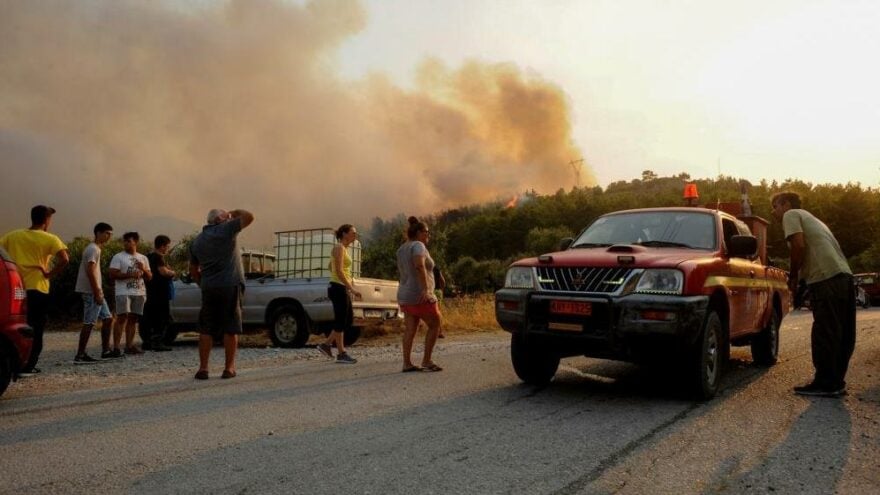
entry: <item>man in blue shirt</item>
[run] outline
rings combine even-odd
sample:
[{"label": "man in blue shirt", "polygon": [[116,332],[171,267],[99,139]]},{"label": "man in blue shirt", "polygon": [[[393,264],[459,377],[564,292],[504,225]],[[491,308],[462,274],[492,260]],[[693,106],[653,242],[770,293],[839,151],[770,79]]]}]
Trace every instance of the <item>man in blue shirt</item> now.
[{"label": "man in blue shirt", "polygon": [[190,247],[190,275],[201,287],[202,303],[200,314],[199,368],[194,378],[205,381],[209,377],[208,364],[214,337],[222,334],[225,352],[225,365],[222,378],[232,378],[236,376],[235,364],[238,336],[242,333],[241,304],[245,279],[237,239],[239,233],[254,221],[253,213],[243,210],[231,210],[213,209],[208,213],[207,222],[202,231],[193,241]]}]

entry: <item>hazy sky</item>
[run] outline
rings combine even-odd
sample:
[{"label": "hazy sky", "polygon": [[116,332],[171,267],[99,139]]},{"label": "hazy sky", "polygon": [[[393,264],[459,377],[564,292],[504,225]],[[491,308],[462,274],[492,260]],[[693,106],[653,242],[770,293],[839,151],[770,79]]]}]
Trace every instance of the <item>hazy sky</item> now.
[{"label": "hazy sky", "polygon": [[341,51],[342,72],[355,79],[373,70],[388,73],[403,84],[412,78],[413,69],[425,56],[436,57],[453,67],[471,58],[490,62],[509,61],[560,86],[571,102],[574,138],[601,185],[638,176],[648,168],[663,175],[687,172],[696,177],[713,177],[721,173],[751,180],[797,178],[816,183],[857,181],[874,188],[880,184],[880,44],[880,2],[872,0],[746,0],[733,2],[724,0],[543,0],[366,0],[368,22],[364,30],[346,40]]},{"label": "hazy sky", "polygon": [[[29,207],[43,202],[59,209],[53,228],[65,238],[88,233],[95,221],[109,221],[119,231],[138,229],[147,239],[160,232],[176,236],[197,229],[209,208],[247,208],[257,215],[248,244],[270,245],[273,231],[354,223],[365,227],[373,217],[430,213],[463,204],[505,198],[531,188],[540,192],[638,178],[646,168],[663,175],[686,172],[699,179],[723,174],[752,180],[796,178],[816,183],[858,181],[873,188],[880,185],[880,67],[880,1],[726,1],[312,0],[202,0],[189,2],[124,0],[0,0],[0,232],[26,225]],[[585,159],[576,176],[569,161]]]}]

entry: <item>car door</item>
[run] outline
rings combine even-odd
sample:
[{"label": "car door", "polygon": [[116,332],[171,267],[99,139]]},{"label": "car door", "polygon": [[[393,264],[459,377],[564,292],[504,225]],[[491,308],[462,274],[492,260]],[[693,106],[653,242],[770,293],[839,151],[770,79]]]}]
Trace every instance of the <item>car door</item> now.
[{"label": "car door", "polygon": [[740,231],[736,223],[732,218],[722,217],[722,229],[727,259],[728,275],[726,281],[726,285],[729,301],[730,310],[729,321],[729,329],[732,337],[743,334],[751,330],[753,325],[753,295],[751,291],[753,281],[756,275],[753,262],[747,259],[730,257],[728,248],[731,238],[735,235],[740,235]]},{"label": "car door", "polygon": [[[748,276],[748,287],[746,299],[746,305],[748,311],[743,331],[753,331],[761,328],[766,315],[766,311],[769,307],[769,302],[771,295],[770,284],[767,275],[767,267],[761,263],[759,258],[748,260],[749,267],[745,274]],[[750,229],[744,222],[736,220],[735,223],[740,235],[753,235]]]},{"label": "car door", "polygon": [[174,287],[174,297],[170,303],[170,308],[173,321],[178,324],[194,324],[198,322],[198,318],[201,305],[201,292],[199,286],[195,282],[189,281],[188,277],[183,278],[188,281],[183,281],[178,279],[173,281]]}]

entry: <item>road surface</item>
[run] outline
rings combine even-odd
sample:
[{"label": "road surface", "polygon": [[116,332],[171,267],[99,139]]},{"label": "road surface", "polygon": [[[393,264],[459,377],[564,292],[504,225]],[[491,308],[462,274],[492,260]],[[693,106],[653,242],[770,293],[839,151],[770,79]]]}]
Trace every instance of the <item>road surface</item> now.
[{"label": "road surface", "polygon": [[[792,395],[791,387],[810,379],[809,312],[795,311],[783,322],[780,363],[769,369],[752,366],[747,348],[736,348],[720,395],[707,403],[694,403],[679,393],[671,375],[627,364],[582,358],[565,359],[553,383],[544,389],[521,385],[511,369],[507,334],[497,331],[442,340],[435,360],[446,368],[440,373],[401,373],[394,343],[356,346],[351,351],[362,359],[357,365],[337,365],[319,358],[315,349],[259,351],[278,353],[281,358],[243,362],[236,379],[201,381],[192,380],[195,346],[182,346],[173,352],[148,354],[137,369],[150,368],[158,360],[185,357],[190,363],[155,373],[119,374],[97,368],[81,370],[66,362],[43,374],[36,388],[17,382],[0,401],[0,493],[358,493],[381,494],[510,493],[562,494],[721,493],[880,493],[880,309],[859,310],[858,342],[848,378],[849,394],[842,399],[808,398]],[[67,391],[63,383],[85,373],[93,374],[85,387]],[[137,361],[111,364],[121,369]]]}]

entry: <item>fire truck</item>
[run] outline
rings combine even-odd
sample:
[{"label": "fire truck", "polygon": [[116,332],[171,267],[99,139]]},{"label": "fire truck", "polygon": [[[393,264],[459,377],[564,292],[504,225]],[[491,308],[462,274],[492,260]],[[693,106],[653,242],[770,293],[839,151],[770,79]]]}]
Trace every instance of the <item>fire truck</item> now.
[{"label": "fire truck", "polygon": [[517,261],[507,270],[504,287],[495,293],[495,314],[500,326],[511,334],[511,358],[514,371],[526,384],[545,385],[555,376],[561,358],[579,355],[640,363],[667,363],[679,369],[683,386],[699,400],[711,399],[717,392],[731,346],[750,346],[754,363],[767,367],[777,363],[780,324],[792,305],[785,271],[768,264],[766,247],[767,221],[752,214],[746,194],[742,202],[717,204],[710,207],[696,206],[696,185],[688,184],[684,190],[689,206],[637,209],[609,213],[599,217],[574,238],[563,239],[559,251]]}]

